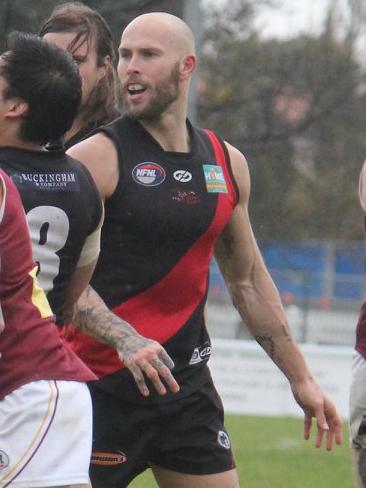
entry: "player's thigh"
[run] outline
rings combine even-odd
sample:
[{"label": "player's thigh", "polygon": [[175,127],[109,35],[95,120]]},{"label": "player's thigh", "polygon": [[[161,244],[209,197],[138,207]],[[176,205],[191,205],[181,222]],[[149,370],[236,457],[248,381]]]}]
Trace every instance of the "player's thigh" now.
[{"label": "player's thigh", "polygon": [[234,469],[220,473],[205,475],[195,475],[179,473],[153,465],[152,470],[156,480],[160,488],[238,488],[240,486],[236,469]]},{"label": "player's thigh", "polygon": [[356,476],[357,484],[358,488],[366,488],[366,449],[353,449],[352,451],[353,457],[353,461],[354,469]]},{"label": "player's thigh", "polygon": [[0,403],[0,438],[3,442],[0,448],[0,488],[17,488],[58,487],[83,484],[88,486],[89,480],[88,470],[90,461],[92,433],[92,416],[90,395],[86,384],[70,381],[35,381],[21,387],[6,396]]},{"label": "player's thigh", "polygon": [[354,354],[352,368],[352,379],[350,391],[350,420],[349,424],[350,442],[351,447],[357,450],[362,449],[366,449],[366,360],[358,353]]},{"label": "player's thigh", "polygon": [[210,380],[198,390],[188,396],[174,402],[161,406],[161,420],[160,434],[156,444],[156,449],[150,459],[151,464],[175,473],[199,476],[217,474],[231,471],[236,467],[232,452],[230,439],[224,425],[224,414],[222,402],[213,384]]},{"label": "player's thigh", "polygon": [[350,413],[349,432],[350,442],[353,452],[353,463],[358,485],[359,488],[366,488],[366,360],[358,353],[354,354],[352,366],[352,379],[350,391]]},{"label": "player's thigh", "polygon": [[126,403],[123,399],[104,391],[93,384],[89,385],[93,401],[93,416],[94,420],[93,435],[93,449],[90,470],[90,477],[93,488],[122,488],[128,485],[132,479],[149,467],[150,452],[156,448],[153,439],[157,429],[155,425],[156,407]]}]

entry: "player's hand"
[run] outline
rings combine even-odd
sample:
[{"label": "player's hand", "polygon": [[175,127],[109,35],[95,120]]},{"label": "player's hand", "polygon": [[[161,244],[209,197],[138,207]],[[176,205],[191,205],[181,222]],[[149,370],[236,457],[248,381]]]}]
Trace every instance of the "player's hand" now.
[{"label": "player's hand", "polygon": [[324,436],[326,436],[326,449],[330,451],[333,448],[334,442],[339,445],[342,441],[342,421],[332,401],[325,395],[317,384],[313,380],[309,379],[308,381],[296,386],[292,385],[292,391],[297,402],[304,411],[304,438],[309,439],[312,426],[312,422],[313,416],[316,420],[317,430],[315,446],[319,448],[322,444]]},{"label": "player's hand", "polygon": [[180,388],[170,371],[174,368],[174,362],[162,346],[157,342],[139,335],[140,334],[133,334],[124,340],[123,343],[117,348],[117,352],[120,359],[132,374],[137,385],[143,396],[149,396],[150,392],[146,383],[146,377],[150,380],[157,392],[161,395],[167,394],[167,388],[174,393],[178,392]]}]

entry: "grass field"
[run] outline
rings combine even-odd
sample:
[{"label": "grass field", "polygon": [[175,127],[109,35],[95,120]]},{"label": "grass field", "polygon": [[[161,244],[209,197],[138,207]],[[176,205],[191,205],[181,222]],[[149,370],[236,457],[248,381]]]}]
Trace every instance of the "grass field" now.
[{"label": "grass field", "polygon": [[[315,448],[313,436],[309,441],[304,441],[302,437],[302,420],[293,418],[282,418],[226,415],[226,426],[230,433],[242,488],[355,488],[351,464],[351,454],[348,445],[348,436],[346,423],[344,427],[344,438],[343,445],[337,446],[330,452]],[[150,471],[147,471],[134,480],[129,486],[133,488],[156,488],[156,484]]]}]

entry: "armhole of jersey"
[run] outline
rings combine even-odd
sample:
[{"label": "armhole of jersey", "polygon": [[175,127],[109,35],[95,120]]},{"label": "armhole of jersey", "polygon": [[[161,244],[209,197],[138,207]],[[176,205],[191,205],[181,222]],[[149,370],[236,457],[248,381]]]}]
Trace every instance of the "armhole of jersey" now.
[{"label": "armhole of jersey", "polygon": [[7,192],[7,188],[5,184],[5,182],[1,174],[0,176],[0,184],[3,190],[3,196],[2,201],[0,207],[0,225],[2,222],[3,218],[5,209]]},{"label": "armhole of jersey", "polygon": [[231,166],[230,157],[226,146],[223,142],[219,140],[215,133],[208,129],[204,129],[205,133],[209,138],[214,150],[216,160],[224,170],[225,176],[227,176],[228,183],[230,191],[234,198],[233,206],[237,205],[239,198],[239,191],[238,186],[234,177]]}]

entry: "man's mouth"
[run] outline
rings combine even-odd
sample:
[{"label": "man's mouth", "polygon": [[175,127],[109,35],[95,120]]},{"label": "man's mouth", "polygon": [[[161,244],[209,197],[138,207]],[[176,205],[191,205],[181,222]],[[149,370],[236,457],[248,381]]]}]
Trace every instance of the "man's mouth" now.
[{"label": "man's mouth", "polygon": [[127,90],[130,95],[136,95],[144,92],[146,89],[145,87],[138,83],[131,83],[127,85]]}]

